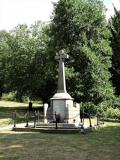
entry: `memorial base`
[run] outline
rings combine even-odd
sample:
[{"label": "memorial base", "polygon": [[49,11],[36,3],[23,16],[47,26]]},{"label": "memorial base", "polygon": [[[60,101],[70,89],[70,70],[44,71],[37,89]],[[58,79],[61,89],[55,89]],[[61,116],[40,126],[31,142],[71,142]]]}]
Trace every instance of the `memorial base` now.
[{"label": "memorial base", "polygon": [[53,120],[56,120],[56,117],[59,117],[60,118],[60,122],[63,123],[79,123],[80,121],[80,106],[78,105],[79,106],[74,106],[73,103],[73,98],[67,93],[56,93],[53,97],[52,99],[51,97],[51,104],[53,108]]}]

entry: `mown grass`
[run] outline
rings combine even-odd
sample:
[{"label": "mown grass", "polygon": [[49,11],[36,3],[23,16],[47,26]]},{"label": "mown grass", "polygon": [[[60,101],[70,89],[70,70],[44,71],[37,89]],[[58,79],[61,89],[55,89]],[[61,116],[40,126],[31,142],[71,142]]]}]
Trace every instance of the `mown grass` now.
[{"label": "mown grass", "polygon": [[80,134],[54,134],[32,133],[0,133],[0,159],[3,160],[35,160],[78,160],[76,159],[83,160],[119,160],[120,158],[120,127],[118,123],[118,126],[109,126],[105,128],[103,128],[85,135],[78,133]]},{"label": "mown grass", "polygon": [[10,108],[8,107],[12,108],[16,108],[19,107],[17,108],[22,107],[27,107],[29,105],[26,103],[22,103],[9,101],[0,101],[0,107],[4,107],[5,109],[5,107]]},{"label": "mown grass", "polygon": [[[34,133],[10,132],[6,131],[4,132],[0,132],[0,160],[55,160],[119,160],[120,158],[120,123],[105,122],[105,123],[107,127],[99,129],[96,131],[92,132],[88,134],[52,134]],[[4,122],[5,126],[6,125],[10,123],[9,120],[11,120],[10,116],[14,109],[20,109],[24,106],[8,107],[7,105],[5,106],[0,106],[0,123],[1,121],[0,128]],[[95,119],[93,119],[93,123],[96,123]]]}]

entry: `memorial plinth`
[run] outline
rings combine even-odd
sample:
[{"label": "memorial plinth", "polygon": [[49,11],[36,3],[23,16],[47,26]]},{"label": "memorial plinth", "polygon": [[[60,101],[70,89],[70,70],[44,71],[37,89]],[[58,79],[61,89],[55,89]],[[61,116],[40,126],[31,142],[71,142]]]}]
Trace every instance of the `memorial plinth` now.
[{"label": "memorial plinth", "polygon": [[73,98],[67,93],[57,93],[51,98],[53,109],[53,117],[54,119],[54,115],[55,113],[60,115],[61,122],[69,123],[69,113],[67,113],[71,110],[70,109],[73,105]]}]

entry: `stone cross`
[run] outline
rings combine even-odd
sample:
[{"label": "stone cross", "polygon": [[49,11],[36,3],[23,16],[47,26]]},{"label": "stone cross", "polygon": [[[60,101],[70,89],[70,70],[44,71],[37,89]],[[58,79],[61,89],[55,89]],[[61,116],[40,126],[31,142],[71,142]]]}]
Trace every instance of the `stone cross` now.
[{"label": "stone cross", "polygon": [[58,88],[57,93],[66,93],[66,86],[65,75],[64,66],[64,62],[65,58],[69,58],[69,56],[67,54],[66,55],[62,49],[61,52],[60,50],[58,54],[56,54],[55,59],[59,61],[58,77]]}]

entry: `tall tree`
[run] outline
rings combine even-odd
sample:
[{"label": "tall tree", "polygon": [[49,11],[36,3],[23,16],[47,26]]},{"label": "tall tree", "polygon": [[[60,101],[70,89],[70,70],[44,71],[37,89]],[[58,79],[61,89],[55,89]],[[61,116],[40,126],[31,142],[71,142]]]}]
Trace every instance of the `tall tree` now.
[{"label": "tall tree", "polygon": [[109,69],[111,66],[111,58],[112,54],[109,41],[110,33],[108,29],[106,20],[105,19],[105,8],[102,1],[98,0],[59,0],[58,4],[55,4],[52,23],[51,28],[51,44],[54,44],[54,51],[58,52],[57,51],[61,49],[65,49],[70,56],[69,61],[65,64],[67,65],[66,70],[67,78],[68,90],[76,100],[76,101],[91,102],[95,104],[99,104],[107,98],[113,96],[113,89],[109,80],[111,76]]},{"label": "tall tree", "polygon": [[5,90],[5,73],[6,63],[6,59],[9,53],[9,47],[7,43],[7,40],[10,35],[8,32],[4,31],[0,31],[0,96],[1,98],[2,94]]},{"label": "tall tree", "polygon": [[112,76],[113,74],[112,78],[113,84],[115,87],[116,95],[120,95],[120,11],[118,11],[114,6],[115,15],[110,18],[109,22],[112,35],[111,40],[111,44],[113,53],[112,60]]},{"label": "tall tree", "polygon": [[38,21],[30,27],[29,29],[27,25],[19,25],[14,29],[10,32],[10,37],[7,42],[7,43],[9,47],[9,57],[7,58],[6,75],[5,77],[7,85],[7,88],[9,88],[9,91],[15,91],[17,96],[16,99],[21,100],[24,95],[27,95],[31,97],[38,97],[45,102],[46,101],[48,101],[48,99],[51,95],[53,93],[54,87],[52,78],[53,78],[52,74],[53,68],[49,60],[49,58],[47,50],[47,42],[49,39],[46,34],[48,26],[45,24],[39,21]]}]

